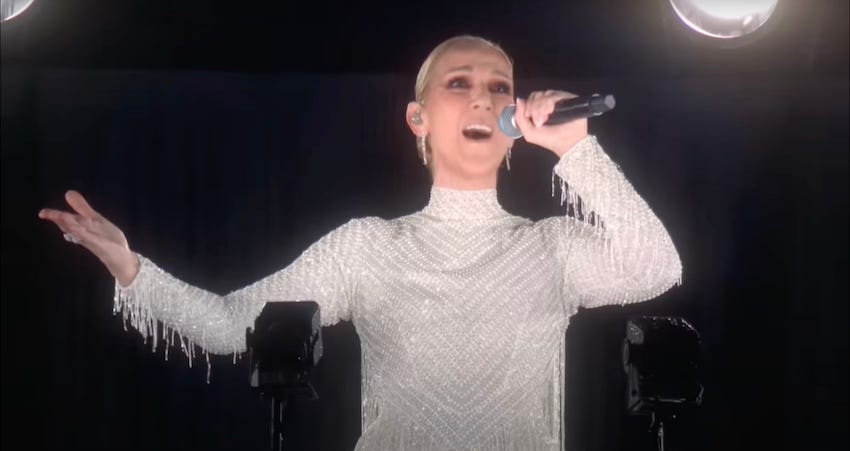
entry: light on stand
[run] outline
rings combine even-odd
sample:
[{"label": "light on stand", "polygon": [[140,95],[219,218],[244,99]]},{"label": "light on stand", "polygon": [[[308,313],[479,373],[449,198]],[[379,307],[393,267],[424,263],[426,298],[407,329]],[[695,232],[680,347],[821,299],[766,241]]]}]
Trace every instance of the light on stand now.
[{"label": "light on stand", "polygon": [[4,22],[13,18],[19,15],[33,3],[33,0],[0,0],[0,22]]},{"label": "light on stand", "polygon": [[752,33],[766,24],[777,8],[778,0],[669,0],[672,7],[679,19],[690,28],[705,36],[720,40],[736,40]]},{"label": "light on stand", "polygon": [[246,330],[246,341],[250,356],[250,386],[272,400],[271,451],[281,451],[288,448],[284,435],[286,413],[286,409],[291,407],[297,398],[313,400],[318,398],[317,393],[310,383],[309,378],[310,372],[318,363],[322,353],[321,325],[319,305],[311,301],[299,302],[267,302],[255,322],[254,328]]},{"label": "light on stand", "polygon": [[649,415],[652,419],[651,427],[656,436],[658,451],[665,451],[668,429],[681,415],[702,404],[703,388],[698,379],[698,362],[700,339],[696,330],[685,319],[674,317],[655,317],[645,316],[628,320],[626,336],[623,342],[622,360],[627,377],[627,410],[630,415]]}]

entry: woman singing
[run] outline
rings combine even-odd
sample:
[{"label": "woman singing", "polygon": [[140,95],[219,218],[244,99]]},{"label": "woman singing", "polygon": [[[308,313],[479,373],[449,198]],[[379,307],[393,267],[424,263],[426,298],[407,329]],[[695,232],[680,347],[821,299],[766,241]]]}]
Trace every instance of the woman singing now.
[{"label": "woman singing", "polygon": [[[75,213],[44,209],[38,215],[57,224],[68,240],[86,247],[102,261],[116,280],[115,307],[143,334],[157,338],[157,321],[210,354],[242,353],[246,348],[245,334],[268,300],[315,300],[320,306],[323,325],[352,320],[362,344],[362,432],[356,450],[562,450],[564,446],[562,390],[564,385],[565,333],[569,320],[578,308],[637,302],[656,297],[681,281],[681,262],[666,229],[587,130],[586,119],[553,126],[542,126],[557,101],[574,96],[560,91],[533,92],[526,100],[514,98],[513,63],[499,46],[478,37],[460,36],[441,43],[425,60],[416,78],[415,99],[407,105],[406,122],[416,138],[419,156],[431,172],[433,181],[429,203],[419,212],[392,220],[373,218],[354,219],[321,238],[289,266],[224,297],[184,283],[130,249],[122,232],[88,205],[80,194],[69,190],[65,198]],[[526,140],[559,156],[553,171],[567,184],[566,201],[593,214],[593,222],[565,215],[533,222],[505,212],[496,199],[498,167],[509,157],[512,140],[497,130],[498,113],[515,102],[517,110],[516,121]]]}]

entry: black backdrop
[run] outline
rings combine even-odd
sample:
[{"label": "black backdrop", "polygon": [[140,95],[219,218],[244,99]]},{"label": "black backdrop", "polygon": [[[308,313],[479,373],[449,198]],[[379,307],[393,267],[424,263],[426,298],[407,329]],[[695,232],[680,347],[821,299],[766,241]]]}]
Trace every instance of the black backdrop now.
[{"label": "black backdrop", "polygon": [[[189,369],[186,357],[173,348],[167,362],[134,332],[126,333],[110,309],[114,283],[96,259],[62,240],[59,231],[35,216],[41,207],[64,207],[63,191],[74,187],[125,231],[132,247],[185,281],[223,294],[286,265],[313,241],[349,218],[370,215],[392,217],[412,212],[426,203],[429,181],[403,123],[403,110],[412,92],[412,77],[405,75],[242,74],[225,72],[70,69],[4,65],[2,72],[2,442],[4,449],[265,449],[269,406],[247,388],[247,361],[214,356],[211,385],[202,359]],[[685,284],[648,303],[579,312],[568,331],[567,432],[569,450],[651,449],[639,439],[640,427],[623,415],[624,380],[619,353],[626,317],[644,314],[683,315],[703,336],[701,379],[706,387],[705,404],[689,429],[689,449],[847,449],[848,89],[846,77],[809,75],[801,77],[709,76],[660,79],[636,76],[551,81],[519,79],[519,91],[563,85],[578,93],[610,92],[618,96],[617,110],[590,123],[605,148],[667,226],[683,258]],[[325,329],[326,352],[314,378],[322,400],[298,406],[293,418],[298,449],[351,449],[359,434],[359,344],[350,323]],[[511,173],[501,173],[500,196],[507,210],[536,219],[562,212],[551,192],[550,173],[555,157],[521,143],[515,148]]]},{"label": "black backdrop", "polygon": [[[42,206],[61,207],[63,190],[76,188],[125,231],[133,248],[189,282],[224,294],[286,265],[311,242],[351,217],[371,215],[394,217],[420,208],[427,200],[428,181],[403,123],[403,109],[411,90],[411,77],[390,75],[336,76],[4,68],[2,75],[3,446],[24,438],[28,449],[264,449],[269,406],[247,388],[247,361],[214,356],[211,385],[205,384],[206,366],[201,359],[190,370],[185,356],[172,348],[168,362],[111,314],[112,281],[94,258],[64,241],[51,224],[40,222],[35,215]],[[569,450],[639,449],[640,427],[623,415],[624,380],[618,353],[626,317],[642,314],[682,315],[702,333],[705,403],[689,432],[691,449],[750,449],[770,443],[780,449],[843,449],[847,443],[847,80],[815,77],[794,80],[686,79],[663,83],[637,79],[576,80],[573,90],[614,92],[620,103],[615,111],[592,122],[591,129],[666,224],[684,259],[684,285],[646,304],[581,311],[568,331],[567,427]],[[315,378],[321,401],[298,406],[292,417],[299,449],[350,449],[359,434],[359,348],[353,326],[343,324],[326,329],[327,350]],[[555,156],[519,143],[510,173],[501,173],[500,195],[507,210],[535,218],[561,213],[556,199],[551,197],[550,172]],[[547,85],[547,80],[519,80],[520,92]]]}]

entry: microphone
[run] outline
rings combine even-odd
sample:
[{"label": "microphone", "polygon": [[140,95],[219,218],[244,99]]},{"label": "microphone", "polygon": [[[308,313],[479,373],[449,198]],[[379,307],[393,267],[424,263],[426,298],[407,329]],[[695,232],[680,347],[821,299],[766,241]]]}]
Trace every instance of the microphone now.
[{"label": "microphone", "polygon": [[[589,96],[566,99],[557,102],[553,111],[543,125],[556,125],[572,121],[583,118],[598,116],[613,109],[615,105],[615,100],[613,95],[604,95],[594,94]],[[510,105],[504,109],[499,118],[499,127],[502,132],[509,137],[515,139],[521,137],[522,133],[517,126],[515,121],[516,105]]]}]

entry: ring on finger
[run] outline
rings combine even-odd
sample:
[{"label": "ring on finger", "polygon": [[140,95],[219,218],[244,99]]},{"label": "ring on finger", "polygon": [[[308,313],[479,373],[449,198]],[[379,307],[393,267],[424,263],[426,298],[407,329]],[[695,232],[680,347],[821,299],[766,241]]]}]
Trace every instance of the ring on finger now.
[{"label": "ring on finger", "polygon": [[63,237],[65,240],[74,244],[80,244],[81,240],[76,236],[70,233],[65,233],[64,232]]}]

